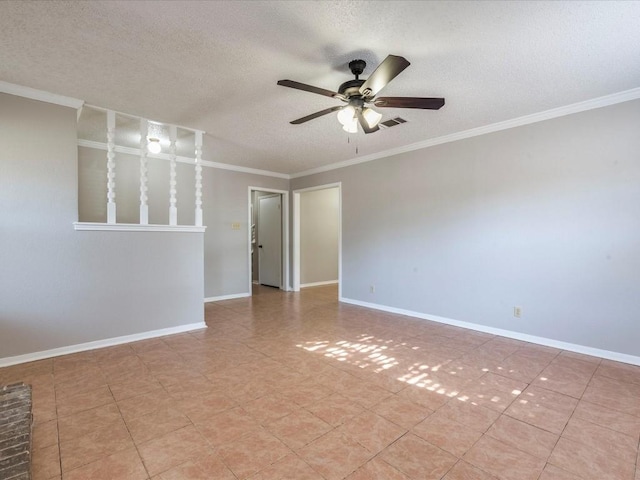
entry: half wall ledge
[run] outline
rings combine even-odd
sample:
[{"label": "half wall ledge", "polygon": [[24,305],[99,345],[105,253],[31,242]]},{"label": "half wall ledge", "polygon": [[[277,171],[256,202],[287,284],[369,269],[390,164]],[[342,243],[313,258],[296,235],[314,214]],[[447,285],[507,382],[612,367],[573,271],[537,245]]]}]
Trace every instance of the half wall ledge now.
[{"label": "half wall ledge", "polygon": [[124,224],[77,222],[73,222],[73,226],[76,231],[121,231],[144,232],[177,232],[200,233],[204,233],[207,227],[205,226],[177,225],[156,225],[150,224],[146,225],[136,224]]}]

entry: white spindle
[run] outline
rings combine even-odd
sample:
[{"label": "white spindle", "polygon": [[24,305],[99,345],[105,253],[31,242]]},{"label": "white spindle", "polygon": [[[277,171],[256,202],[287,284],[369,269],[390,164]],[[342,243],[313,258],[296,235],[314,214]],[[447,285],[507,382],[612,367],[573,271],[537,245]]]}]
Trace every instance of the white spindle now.
[{"label": "white spindle", "polygon": [[107,113],[107,223],[112,224],[116,223],[115,183],[115,112],[109,110]]},{"label": "white spindle", "polygon": [[144,119],[140,119],[140,136],[141,134],[140,143],[140,218],[139,223],[142,225],[148,225],[148,176],[147,153],[148,132],[149,130],[148,121]]},{"label": "white spindle", "polygon": [[195,133],[195,226],[203,226],[202,194],[202,163],[201,165],[202,156],[203,132],[197,130]]},{"label": "white spindle", "polygon": [[176,177],[176,149],[177,127],[172,125],[170,128],[170,180],[169,184],[170,190],[170,206],[169,215],[170,225],[177,225],[177,213],[176,184],[177,186]]}]

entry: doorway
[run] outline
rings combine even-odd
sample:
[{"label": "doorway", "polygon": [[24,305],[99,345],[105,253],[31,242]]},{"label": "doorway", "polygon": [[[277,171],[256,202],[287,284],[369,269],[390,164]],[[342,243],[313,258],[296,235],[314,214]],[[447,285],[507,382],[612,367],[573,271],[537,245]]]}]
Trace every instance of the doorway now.
[{"label": "doorway", "polygon": [[257,237],[257,250],[254,250],[254,255],[257,251],[258,279],[258,283],[262,285],[280,288],[282,281],[282,201],[281,194],[272,194],[267,196],[261,196],[258,198],[257,225],[256,233]]},{"label": "doorway", "polygon": [[249,187],[249,206],[248,271],[249,282],[248,291],[252,293],[252,284],[258,284],[278,288],[284,290],[289,290],[289,264],[288,191],[255,187]]},{"label": "doorway", "polygon": [[[341,183],[334,183],[293,191],[293,261],[292,265],[293,283],[293,291],[299,291],[301,287],[335,283],[337,278],[339,299],[342,291],[342,205]],[[329,264],[336,265],[333,270],[326,268]]]}]

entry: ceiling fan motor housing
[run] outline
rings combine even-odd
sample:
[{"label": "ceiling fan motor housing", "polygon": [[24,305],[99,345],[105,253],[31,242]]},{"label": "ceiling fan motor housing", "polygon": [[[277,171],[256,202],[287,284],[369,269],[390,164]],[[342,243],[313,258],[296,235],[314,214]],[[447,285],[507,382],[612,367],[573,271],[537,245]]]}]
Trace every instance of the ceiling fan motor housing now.
[{"label": "ceiling fan motor housing", "polygon": [[356,95],[360,95],[359,90],[362,85],[366,80],[354,79],[356,80],[350,80],[344,83],[339,87],[338,92],[348,98]]},{"label": "ceiling fan motor housing", "polygon": [[350,62],[348,63],[350,71],[351,69],[352,74],[356,76],[356,79],[358,79],[358,76],[362,74],[366,66],[366,62],[361,59],[357,59]]}]

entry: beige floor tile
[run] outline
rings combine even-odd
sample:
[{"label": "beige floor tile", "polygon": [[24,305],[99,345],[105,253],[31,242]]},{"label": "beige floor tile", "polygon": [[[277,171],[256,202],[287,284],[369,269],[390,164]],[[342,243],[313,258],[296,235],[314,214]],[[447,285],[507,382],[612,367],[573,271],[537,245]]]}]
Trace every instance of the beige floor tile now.
[{"label": "beige floor tile", "polygon": [[554,466],[550,464],[547,464],[544,470],[539,479],[540,480],[581,480],[581,478],[573,474]]},{"label": "beige floor tile", "polygon": [[483,434],[479,431],[475,431],[468,427],[460,423],[440,415],[433,415],[414,427],[411,432],[432,444],[458,457],[462,457]]},{"label": "beige floor tile", "polygon": [[241,407],[236,407],[217,414],[211,417],[195,422],[196,428],[207,440],[212,446],[216,447],[233,441],[246,435],[254,433],[261,428],[256,421],[248,412]]},{"label": "beige floor tile", "polygon": [[557,442],[559,436],[550,432],[543,430],[505,415],[502,415],[489,429],[486,434],[491,437],[515,448],[523,451],[543,460],[548,458]]},{"label": "beige floor tile", "polygon": [[271,465],[256,474],[248,478],[251,480],[273,480],[277,479],[314,480],[323,480],[323,477],[312,469],[312,468],[296,455],[291,454]]},{"label": "beige floor tile", "polygon": [[497,477],[481,470],[461,459],[443,478],[443,480],[499,480]]},{"label": "beige floor tile", "polygon": [[394,480],[412,480],[408,476],[398,470],[387,463],[375,457],[346,478],[346,480],[371,480],[375,479]]},{"label": "beige floor tile", "polygon": [[211,448],[203,436],[191,425],[180,430],[175,431],[149,441],[138,446],[138,451],[150,476],[162,473],[174,467],[190,461],[205,457],[213,453]]},{"label": "beige floor tile", "polygon": [[127,427],[135,443],[139,444],[190,425],[191,421],[183,414],[179,411],[170,407],[166,407],[136,418],[126,421]]},{"label": "beige floor tile", "polygon": [[204,395],[173,402],[172,405],[183,413],[193,422],[203,421],[217,414],[235,407],[237,404],[232,399],[220,392],[209,393]]},{"label": "beige floor tile", "polygon": [[299,450],[298,455],[318,473],[328,480],[335,480],[342,479],[356,470],[369,460],[373,456],[365,448],[339,431],[335,430],[321,437]]},{"label": "beige floor tile", "polygon": [[557,434],[561,433],[573,412],[577,404],[577,400],[571,397],[558,393],[536,387],[529,387],[522,394],[505,412],[509,416],[550,432]]},{"label": "beige floor tile", "polygon": [[46,447],[41,448],[32,452],[32,472],[34,480],[43,479],[49,479],[59,477],[61,474],[60,461],[60,456],[58,444],[54,444]]},{"label": "beige floor tile", "polygon": [[449,401],[453,397],[457,396],[459,392],[457,391],[451,392],[444,389],[440,390],[431,390],[427,388],[411,384],[396,394],[401,397],[432,411],[436,410]]},{"label": "beige floor tile", "polygon": [[60,446],[62,469],[64,475],[71,470],[103,458],[123,450],[133,448],[133,442],[123,421],[120,420],[106,426],[98,428],[86,434],[66,440],[61,440]]},{"label": "beige floor tile", "polygon": [[151,413],[167,406],[173,402],[173,400],[163,388],[158,389],[141,395],[116,402],[124,420],[129,420]]},{"label": "beige floor tile", "polygon": [[269,394],[246,403],[243,406],[244,410],[261,424],[264,425],[287,415],[291,413],[298,408],[296,404],[291,402],[286,398],[278,394]]},{"label": "beige floor tile", "polygon": [[482,470],[492,474],[504,480],[537,480],[545,465],[545,461],[507,445],[486,435],[480,439],[464,457],[464,460]]},{"label": "beige floor tile", "polygon": [[58,423],[55,419],[45,422],[34,425],[32,436],[32,448],[35,450],[58,444]]},{"label": "beige floor tile", "polygon": [[207,394],[215,393],[214,385],[204,376],[196,376],[198,377],[188,378],[169,385],[164,385],[166,390],[173,399],[181,400]]},{"label": "beige floor tile", "polygon": [[160,480],[236,480],[236,478],[223,462],[219,456],[213,454],[196,460],[192,460],[170,469],[160,474],[156,479]]},{"label": "beige floor tile", "polygon": [[523,382],[531,383],[545,368],[550,361],[546,359],[531,358],[530,356],[520,355],[516,352],[508,357],[491,364],[490,371],[498,375]]},{"label": "beige floor tile", "polygon": [[111,455],[68,472],[64,476],[65,480],[110,480],[114,479],[123,480],[144,480],[148,478],[147,473],[135,448],[131,448]]},{"label": "beige floor tile", "polygon": [[488,373],[479,379],[469,383],[462,388],[458,398],[468,398],[468,401],[476,405],[480,405],[498,412],[502,412],[518,398],[527,385],[523,382],[491,373]]},{"label": "beige floor tile", "polygon": [[372,407],[371,410],[381,416],[406,429],[410,429],[430,415],[433,411],[427,408],[421,406],[409,400],[398,395],[388,397]]},{"label": "beige floor tile", "polygon": [[104,386],[100,387],[62,398],[57,400],[57,414],[62,417],[68,415],[91,409],[100,406],[115,402],[115,401],[107,385]]},{"label": "beige floor tile", "polygon": [[308,410],[327,423],[333,426],[338,426],[362,412],[364,408],[356,403],[339,394],[332,394],[332,395],[314,403],[307,407]]},{"label": "beige floor tile", "polygon": [[582,400],[578,404],[573,415],[574,418],[579,418],[630,436],[638,440],[640,439],[640,417],[627,414]]},{"label": "beige floor tile", "polygon": [[229,468],[238,478],[243,479],[262,470],[290,454],[291,450],[275,437],[264,429],[261,429],[254,434],[242,437],[233,442],[225,444],[219,448],[217,452]]},{"label": "beige floor tile", "polygon": [[342,432],[363,446],[371,453],[375,455],[406,433],[407,429],[400,427],[386,419],[370,411],[366,411],[346,422],[340,427]]},{"label": "beige floor tile", "polygon": [[632,462],[626,462],[615,456],[604,454],[598,451],[594,451],[591,446],[563,437],[561,437],[552,454],[549,459],[549,463],[562,469],[574,474],[584,480],[633,480],[635,464]]},{"label": "beige floor tile", "polygon": [[306,410],[299,408],[288,415],[272,422],[266,426],[267,430],[279,439],[286,445],[293,450],[297,450],[335,428],[330,425]]},{"label": "beige floor tile", "polygon": [[58,423],[59,437],[61,442],[71,441],[80,437],[85,436],[102,428],[122,422],[121,414],[116,404],[109,404],[64,417],[59,418],[57,422]]},{"label": "beige floor tile", "polygon": [[640,418],[640,401],[637,400],[640,398],[640,385],[633,383],[624,382],[604,376],[594,376],[590,382],[582,398],[582,399],[596,404],[632,415]]},{"label": "beige floor tile", "polygon": [[615,431],[608,428],[597,425],[589,421],[577,418],[571,418],[563,432],[562,437],[587,445],[595,452],[599,452],[604,456],[614,456],[627,463],[635,463],[638,450],[638,442],[636,438]]},{"label": "beige floor tile", "polygon": [[452,400],[434,413],[433,416],[448,418],[469,427],[473,430],[481,432],[485,432],[500,415],[498,412],[473,403],[472,401],[463,399],[456,399]]},{"label": "beige floor tile", "polygon": [[449,453],[420,438],[415,435],[408,433],[381,453],[379,457],[411,478],[429,480],[439,480],[457,462],[457,458]]},{"label": "beige floor tile", "polygon": [[625,364],[609,360],[603,360],[600,364],[596,372],[596,375],[601,375],[621,381],[640,385],[640,366]]},{"label": "beige floor tile", "polygon": [[109,387],[113,396],[116,401],[120,401],[129,398],[148,393],[162,387],[160,383],[150,376],[135,375],[122,382],[114,383],[109,382]]},{"label": "beige floor tile", "polygon": [[[578,372],[570,366],[552,362],[548,367],[544,369],[536,379],[530,384],[543,388],[557,392],[576,398],[580,398],[584,392],[592,376],[593,372],[582,373]],[[592,367],[594,365],[583,362],[579,362]]]}]

